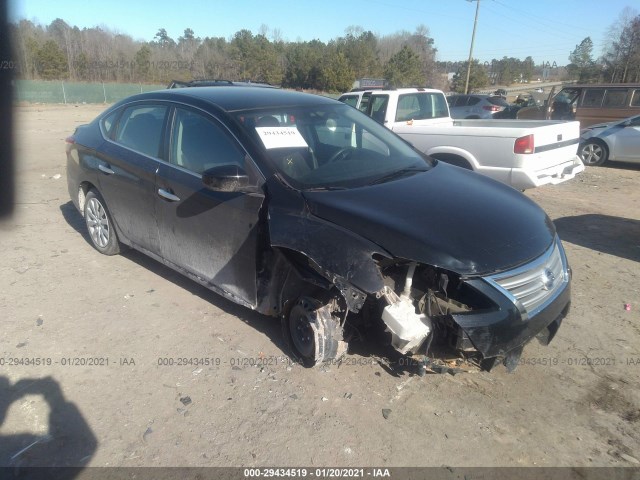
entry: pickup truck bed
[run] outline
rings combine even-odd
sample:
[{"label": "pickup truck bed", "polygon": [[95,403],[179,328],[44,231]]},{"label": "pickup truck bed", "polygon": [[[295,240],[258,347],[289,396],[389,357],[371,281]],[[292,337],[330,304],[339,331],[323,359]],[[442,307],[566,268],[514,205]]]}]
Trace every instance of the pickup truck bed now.
[{"label": "pickup truck bed", "polygon": [[421,151],[439,160],[476,171],[500,181],[520,190],[564,182],[584,170],[584,166],[577,155],[579,136],[579,122],[498,119],[484,120],[452,120],[444,94],[439,90],[420,88],[405,89],[353,92],[342,95],[340,99],[365,113],[397,134]]},{"label": "pickup truck bed", "polygon": [[441,125],[423,125],[407,123],[403,125],[395,124],[391,129],[419,150],[433,157],[471,169],[522,190],[548,184],[557,184],[572,178],[578,173],[584,170],[584,166],[576,154],[579,137],[579,122],[491,120],[454,120],[449,126]]}]

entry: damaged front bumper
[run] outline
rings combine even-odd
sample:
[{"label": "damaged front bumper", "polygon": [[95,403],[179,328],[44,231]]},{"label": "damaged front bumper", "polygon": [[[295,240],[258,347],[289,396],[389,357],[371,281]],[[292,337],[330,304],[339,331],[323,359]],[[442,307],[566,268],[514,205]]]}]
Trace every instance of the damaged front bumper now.
[{"label": "damaged front bumper", "polygon": [[[479,353],[487,369],[502,360],[510,371],[516,366],[524,345],[535,337],[545,344],[551,341],[570,308],[570,282],[571,274],[560,240],[556,237],[550,248],[536,259],[520,267],[488,276],[460,278],[453,288],[444,287],[438,292],[429,289],[418,304],[417,312],[413,315],[389,315],[391,308],[406,303],[411,284],[407,283],[403,296],[393,302],[386,296],[390,306],[384,309],[383,319],[393,336],[392,344],[400,353],[417,352],[418,344],[444,343],[458,351]],[[405,320],[408,316],[414,323],[419,320],[425,322],[426,332],[431,332],[436,337],[425,343],[424,331],[411,327]],[[406,322],[404,330],[405,335],[398,335],[398,323]],[[407,282],[412,279],[412,270],[407,276]],[[408,333],[417,332],[415,339]]]}]

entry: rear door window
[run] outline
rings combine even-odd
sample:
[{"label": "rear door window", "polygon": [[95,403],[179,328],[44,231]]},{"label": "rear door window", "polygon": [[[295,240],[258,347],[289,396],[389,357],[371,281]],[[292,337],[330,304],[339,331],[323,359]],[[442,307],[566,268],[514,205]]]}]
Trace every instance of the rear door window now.
[{"label": "rear door window", "polygon": [[584,95],[581,106],[586,108],[592,107],[596,108],[601,106],[603,99],[605,91],[604,89],[593,89],[589,88],[591,89],[587,89]]},{"label": "rear door window", "polygon": [[160,105],[150,105],[146,104],[126,108],[121,116],[115,138],[116,142],[143,154],[156,158],[159,156],[160,144],[167,107]]},{"label": "rear door window", "polygon": [[618,107],[622,107],[626,106],[627,89],[625,88],[623,89],[617,88],[615,89],[607,89],[605,94],[603,103],[603,107],[607,107],[611,108]]},{"label": "rear door window", "polygon": [[423,92],[417,92],[413,93],[405,94],[399,96],[395,122],[400,122],[412,120],[419,120],[446,117],[447,115],[446,101],[441,93]]}]

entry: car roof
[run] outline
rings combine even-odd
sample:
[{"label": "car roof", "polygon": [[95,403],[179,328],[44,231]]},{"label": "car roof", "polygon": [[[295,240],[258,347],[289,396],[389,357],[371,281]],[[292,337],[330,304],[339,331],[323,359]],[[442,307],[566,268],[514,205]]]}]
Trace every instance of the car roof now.
[{"label": "car roof", "polygon": [[168,89],[149,92],[130,97],[123,102],[146,100],[203,101],[217,106],[225,111],[230,112],[253,109],[288,106],[308,106],[322,104],[332,104],[341,103],[327,97],[317,95],[278,89],[236,85],[234,86],[224,86],[189,88]]},{"label": "car roof", "polygon": [[426,87],[400,87],[402,88],[384,89],[373,88],[367,89],[363,89],[351,90],[350,92],[346,92],[341,95],[361,95],[366,93],[369,94],[381,94],[398,93],[398,94],[419,92],[436,93],[442,93],[441,90],[434,89]]}]

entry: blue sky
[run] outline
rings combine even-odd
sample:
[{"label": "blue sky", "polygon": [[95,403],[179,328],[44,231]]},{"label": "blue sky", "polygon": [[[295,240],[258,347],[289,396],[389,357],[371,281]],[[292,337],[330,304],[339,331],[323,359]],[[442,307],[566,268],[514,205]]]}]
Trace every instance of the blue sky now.
[{"label": "blue sky", "polygon": [[[384,35],[403,30],[413,31],[421,23],[427,27],[438,51],[438,61],[467,60],[476,6],[476,1],[460,0],[242,0],[229,1],[215,0],[155,0],[151,2],[128,0],[55,0],[10,0],[10,14],[13,19],[26,18],[46,25],[58,17],[81,28],[100,25],[142,40],[151,40],[159,28],[165,28],[171,37],[176,39],[190,26],[199,37],[212,36],[229,38],[238,30],[246,28],[257,34],[263,24],[271,31],[279,30],[282,39],[290,41],[318,39],[325,42],[343,35],[349,26],[359,26],[378,35]],[[473,57],[485,61],[506,56],[521,58],[531,55],[536,63],[548,62],[563,65],[568,63],[568,54],[588,35],[594,42],[594,56],[601,55],[607,31],[627,6],[640,14],[640,0],[481,0]]]}]

